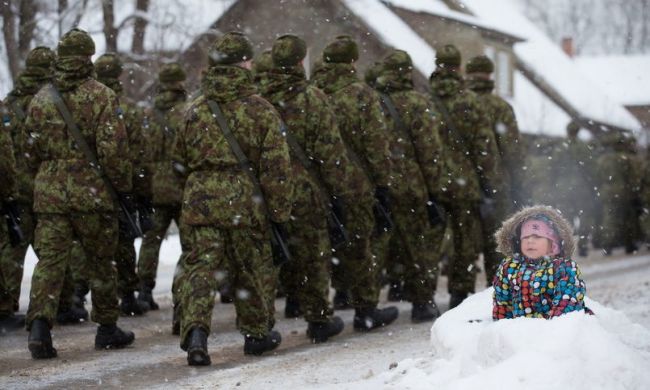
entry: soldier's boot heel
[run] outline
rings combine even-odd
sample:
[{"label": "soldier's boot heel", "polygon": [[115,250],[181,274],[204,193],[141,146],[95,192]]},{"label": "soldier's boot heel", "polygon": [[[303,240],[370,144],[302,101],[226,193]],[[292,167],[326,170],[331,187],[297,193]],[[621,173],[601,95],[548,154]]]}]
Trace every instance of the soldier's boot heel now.
[{"label": "soldier's boot heel", "polygon": [[250,336],[245,336],[244,353],[247,355],[260,355],[265,352],[273,350],[279,346],[281,342],[282,338],[279,332],[271,329],[267,335],[261,338],[257,338]]},{"label": "soldier's boot heel", "polygon": [[354,329],[358,331],[369,331],[379,327],[385,326],[396,320],[399,314],[399,310],[393,306],[392,306],[381,309],[376,308],[356,308],[353,324]]},{"label": "soldier's boot heel", "polygon": [[159,310],[159,305],[154,301],[153,296],[152,289],[148,286],[142,286],[137,299],[140,306],[146,310],[144,311],[153,310]]},{"label": "soldier's boot heel", "polygon": [[107,325],[100,325],[97,330],[95,341],[95,349],[116,349],[123,348],[133,343],[135,337],[133,332],[129,331],[125,331],[121,329],[114,324]]},{"label": "soldier's boot heel", "polygon": [[352,308],[351,302],[350,295],[347,291],[343,290],[337,290],[333,299],[333,306],[335,310],[344,310]]},{"label": "soldier's boot heel", "polygon": [[143,315],[148,307],[148,306],[137,300],[134,293],[130,292],[123,296],[120,305],[120,310],[122,315],[127,316],[134,316]]},{"label": "soldier's boot heel", "polygon": [[57,357],[57,350],[53,347],[52,342],[51,334],[48,323],[42,319],[37,319],[32,322],[28,339],[28,348],[33,359],[48,359]]},{"label": "soldier's boot heel", "polygon": [[307,332],[307,336],[311,339],[312,343],[322,343],[328,341],[329,338],[335,336],[339,334],[343,331],[344,327],[344,323],[342,319],[338,316],[334,316],[326,322],[309,322]]},{"label": "soldier's boot heel", "polygon": [[211,364],[211,360],[207,348],[207,342],[208,334],[204,329],[197,327],[191,330],[187,337],[186,345],[187,347],[187,357],[188,365],[193,366],[206,366]]},{"label": "soldier's boot heel", "polygon": [[412,307],[411,319],[413,323],[418,323],[432,321],[438,318],[441,314],[435,302],[419,304],[414,303]]},{"label": "soldier's boot heel", "polygon": [[396,283],[391,283],[388,293],[388,297],[387,298],[389,302],[399,302],[403,300],[404,299],[404,295],[403,286],[401,282],[394,282]]},{"label": "soldier's boot heel", "polygon": [[453,309],[459,305],[467,298],[468,294],[469,293],[463,292],[452,292],[450,298],[449,306],[449,310]]},{"label": "soldier's boot heel", "polygon": [[297,318],[301,317],[303,314],[299,302],[297,298],[291,296],[287,296],[284,314],[286,318],[290,319]]}]

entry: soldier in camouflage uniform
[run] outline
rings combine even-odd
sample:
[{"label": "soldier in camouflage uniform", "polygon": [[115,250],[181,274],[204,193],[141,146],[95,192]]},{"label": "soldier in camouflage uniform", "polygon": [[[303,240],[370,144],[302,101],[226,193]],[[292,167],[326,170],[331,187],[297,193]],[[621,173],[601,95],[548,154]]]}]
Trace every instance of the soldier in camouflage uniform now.
[{"label": "soldier in camouflage uniform", "polygon": [[14,89],[10,92],[5,101],[3,116],[4,131],[11,137],[13,146],[17,172],[16,180],[17,192],[13,203],[17,208],[20,218],[20,224],[24,239],[19,245],[12,246],[6,241],[0,247],[0,267],[3,277],[2,283],[8,298],[0,300],[0,316],[11,314],[18,310],[21,283],[23,276],[23,266],[26,252],[34,237],[35,220],[32,207],[33,199],[33,173],[28,168],[23,147],[25,143],[25,134],[24,124],[26,117],[25,113],[28,105],[40,88],[52,79],[53,69],[52,65],[55,57],[54,51],[46,47],[40,46],[30,51],[25,61],[26,69],[18,76]]},{"label": "soldier in camouflage uniform", "polygon": [[[137,107],[137,103],[123,95],[123,87],[119,78],[123,70],[122,62],[115,53],[106,53],[97,58],[94,65],[98,81],[107,86],[117,95],[119,103],[118,109],[127,132],[129,147],[129,158],[133,166],[133,192],[129,195],[131,202],[135,204],[136,200],[143,200],[150,204],[150,188],[146,181],[147,177],[144,173],[144,164],[148,159],[146,155],[149,151],[151,146],[150,140],[143,137],[143,112]],[[135,292],[139,286],[139,279],[136,273],[136,256],[131,233],[129,227],[120,219],[119,228],[119,239],[115,259],[117,271],[117,288],[118,294],[121,299],[120,308],[122,315],[143,315],[149,308],[149,303],[136,301]]]},{"label": "soldier in camouflage uniform", "polygon": [[515,183],[518,187],[521,183],[524,153],[514,112],[511,106],[504,99],[493,93],[494,87],[494,82],[490,77],[494,70],[494,64],[487,56],[483,55],[470,59],[466,65],[466,87],[476,94],[476,99],[487,119],[489,127],[492,131],[497,143],[499,155],[494,157],[501,160],[501,169],[497,174],[502,177],[504,188],[500,195],[495,197],[494,212],[481,218],[482,232],[481,248],[484,256],[485,272],[488,285],[490,285],[501,259],[496,250],[497,245],[494,236],[502,221],[515,210],[515,205],[520,204],[519,190],[514,188]]},{"label": "soldier in camouflage uniform", "polygon": [[645,162],[643,165],[641,173],[640,192],[640,198],[642,209],[640,220],[640,222],[643,232],[645,241],[648,246],[650,246],[650,145],[646,151]]},{"label": "soldier in camouflage uniform", "polygon": [[427,96],[415,91],[412,78],[413,64],[407,52],[393,49],[384,59],[375,84],[381,95],[387,122],[392,129],[390,133],[394,163],[398,172],[393,181],[395,200],[393,214],[397,232],[390,238],[390,261],[404,266],[403,280],[407,282],[408,296],[413,305],[411,318],[415,323],[436,319],[440,313],[433,299],[437,284],[439,253],[445,226],[441,216],[436,214],[435,209],[441,197],[444,156],[440,135],[440,118]]},{"label": "soldier in camouflage uniform", "polygon": [[[460,73],[461,55],[454,45],[446,45],[436,51],[436,68],[430,79],[435,106],[442,115],[443,127],[441,134],[445,146],[446,164],[447,171],[440,200],[448,211],[454,240],[454,255],[450,261],[449,274],[450,309],[457,306],[474,290],[476,270],[474,264],[478,257],[481,229],[481,217],[480,206],[493,204],[493,198],[500,196],[504,191],[499,180],[499,153],[496,140],[477,99],[476,95],[465,87]],[[494,212],[487,207],[485,213]]]},{"label": "soldier in camouflage uniform", "polygon": [[[15,201],[17,176],[16,163],[13,150],[11,132],[3,128],[0,132],[0,202],[2,202],[3,209],[2,216],[4,220],[5,207],[13,207],[14,211],[18,209]],[[12,285],[13,281],[10,275],[5,274],[12,268],[6,268],[4,264],[0,264],[0,336],[9,331],[18,329],[24,326],[24,316],[13,313],[18,310],[14,304],[14,295]],[[11,245],[7,224],[2,221],[0,228],[0,247],[4,248]],[[2,116],[4,125],[8,126],[10,121],[9,111],[2,101],[0,101],[0,113]]]},{"label": "soldier in camouflage uniform", "polygon": [[[328,301],[329,283],[329,270],[332,253],[327,224],[327,205],[331,200],[325,198],[330,192],[338,198],[355,198],[355,187],[346,167],[349,165],[342,140],[325,94],[320,90],[307,82],[302,62],[306,54],[306,43],[295,35],[284,35],[275,41],[272,51],[273,68],[267,73],[266,81],[260,89],[261,94],[276,107],[287,127],[287,132],[294,138],[300,149],[316,163],[313,168],[304,166],[290,143],[294,176],[294,200],[288,230],[290,236],[289,247],[295,260],[284,265],[281,274],[282,284],[287,295],[287,308],[291,309],[291,302],[297,302],[309,324],[308,333],[314,342],[323,342],[342,331],[344,322],[338,317],[332,317],[332,311]],[[285,315],[296,317],[295,313],[285,310]]]},{"label": "soldier in camouflage uniform", "polygon": [[[112,263],[115,254],[118,231],[115,204],[99,174],[76,145],[65,121],[56,106],[54,92],[50,87],[41,89],[29,105],[25,127],[30,135],[26,148],[31,166],[39,168],[34,185],[34,209],[37,214],[37,225],[35,233],[35,247],[40,259],[33,273],[26,325],[30,332],[28,345],[34,359],[56,357],[50,332],[55,315],[67,264],[82,259],[71,259],[71,246],[82,245],[91,288],[93,309],[90,318],[99,324],[95,341],[95,348],[118,348],[131,344],[134,339],[133,333],[123,331],[116,326],[119,310],[116,296],[115,273]],[[108,178],[118,192],[127,193],[131,191],[131,169],[127,135],[120,117],[117,99],[113,91],[93,79],[93,65],[90,58],[95,52],[94,42],[85,31],[74,29],[64,35],[58,43],[53,85],[60,93],[74,120]]]},{"label": "soldier in camouflage uniform", "polygon": [[624,245],[626,253],[631,253],[637,249],[635,241],[640,237],[640,229],[638,221],[639,208],[635,206],[639,204],[640,168],[640,163],[636,155],[634,137],[612,130],[600,136],[600,140],[605,149],[604,153],[597,158],[597,165],[599,174],[600,192],[603,206],[602,229],[602,242],[600,243],[607,254],[611,254],[613,249]]},{"label": "soldier in camouflage uniform", "polygon": [[187,93],[183,85],[186,75],[179,63],[170,63],[162,66],[158,75],[159,83],[154,101],[154,107],[146,111],[146,119],[147,127],[143,129],[144,137],[147,141],[147,149],[152,159],[143,175],[150,179],[150,189],[153,208],[153,228],[145,233],[140,250],[138,264],[138,275],[141,281],[139,300],[146,303],[153,310],[158,310],[158,304],[153,300],[152,291],[155,285],[161,243],[171,222],[175,221],[179,225],[181,205],[184,184],[174,172],[171,163],[171,153],[176,132],[183,126],[183,122]]},{"label": "soldier in camouflage uniform", "polygon": [[[378,95],[370,87],[358,80],[354,63],[359,57],[357,44],[348,36],[339,36],[323,50],[323,64],[314,68],[313,80],[316,86],[320,88],[328,95],[331,106],[336,114],[336,121],[347,150],[348,155],[354,164],[362,169],[366,179],[360,173],[357,185],[366,187],[364,192],[369,193],[374,186],[376,199],[385,210],[389,211],[389,187],[391,183],[393,171],[388,131],[381,108]],[[350,288],[352,304],[355,308],[354,327],[358,330],[367,330],[388,324],[398,317],[398,311],[396,307],[377,308],[379,291],[378,276],[379,264],[372,256],[370,241],[374,230],[373,209],[373,201],[371,196],[354,199],[343,199],[346,212],[346,226],[352,238],[349,244],[336,255],[340,258],[339,272],[334,272],[332,283],[336,289]],[[381,251],[388,238],[388,233],[384,231],[384,226],[380,226],[377,237]],[[385,253],[377,253],[381,258]]]},{"label": "soldier in camouflage uniform", "polygon": [[[280,118],[271,104],[257,95],[250,70],[253,48],[247,37],[240,33],[232,32],[224,35],[215,42],[209,53],[209,67],[203,76],[201,88],[203,95],[192,102],[187,110],[185,126],[178,130],[173,151],[173,157],[178,170],[187,178],[183,196],[181,223],[187,224],[190,250],[183,252],[183,283],[180,287],[181,300],[181,349],[188,351],[188,365],[209,365],[211,360],[207,352],[207,336],[210,331],[215,292],[218,286],[216,274],[233,273],[226,276],[233,284],[239,329],[245,337],[244,353],[259,354],[277,347],[282,339],[279,333],[269,329],[273,322],[267,300],[268,287],[264,286],[262,273],[270,267],[271,253],[269,223],[274,223],[280,229],[290,216],[292,196],[290,159],[288,147],[280,131]],[[265,201],[258,200],[253,182],[241,168],[211,110],[210,101],[216,102],[222,109],[224,118],[251,164],[260,183]]]}]

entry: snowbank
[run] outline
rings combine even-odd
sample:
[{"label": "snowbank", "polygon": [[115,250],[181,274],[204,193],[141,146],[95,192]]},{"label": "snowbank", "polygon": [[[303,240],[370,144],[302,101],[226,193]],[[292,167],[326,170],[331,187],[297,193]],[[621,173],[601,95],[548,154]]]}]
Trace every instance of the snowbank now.
[{"label": "snowbank", "polygon": [[587,304],[597,315],[591,316],[576,312],[552,320],[530,319],[523,318],[493,322],[491,318],[492,288],[468,298],[459,308],[447,312],[436,321],[431,331],[432,357],[404,360],[391,370],[370,379],[350,384],[344,388],[357,389],[369,388],[448,389],[576,389],[602,390],[623,389],[650,389],[650,331],[640,325],[632,323],[623,313],[605,307],[590,299]]}]

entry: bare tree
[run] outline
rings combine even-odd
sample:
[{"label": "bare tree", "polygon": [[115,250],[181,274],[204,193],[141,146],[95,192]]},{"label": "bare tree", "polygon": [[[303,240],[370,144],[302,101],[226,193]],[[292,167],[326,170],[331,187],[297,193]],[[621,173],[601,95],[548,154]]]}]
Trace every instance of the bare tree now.
[{"label": "bare tree", "polygon": [[0,7],[3,20],[3,32],[8,63],[9,70],[12,77],[15,80],[21,69],[22,63],[30,49],[31,42],[34,36],[35,26],[35,20],[37,9],[36,5],[33,0],[23,0],[18,4],[12,0],[4,0],[0,2]]},{"label": "bare tree", "polygon": [[117,52],[117,39],[119,31],[114,24],[115,20],[114,9],[114,0],[102,0],[103,18],[104,25],[103,27],[106,43],[107,52]]},{"label": "bare tree", "polygon": [[136,17],[135,19],[131,51],[135,54],[144,54],[144,40],[146,29],[148,23],[148,19],[143,16],[147,13],[149,5],[149,0],[136,0]]}]

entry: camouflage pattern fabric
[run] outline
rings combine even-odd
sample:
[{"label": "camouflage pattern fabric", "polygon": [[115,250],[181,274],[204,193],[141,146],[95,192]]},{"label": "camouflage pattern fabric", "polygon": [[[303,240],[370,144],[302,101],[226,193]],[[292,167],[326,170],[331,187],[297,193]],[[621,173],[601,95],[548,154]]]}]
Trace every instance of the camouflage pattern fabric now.
[{"label": "camouflage pattern fabric", "polygon": [[[0,132],[0,200],[4,201],[15,194],[16,186],[16,165],[10,133],[3,128]],[[13,314],[17,309],[14,299],[15,293],[12,291],[14,284],[12,283],[13,279],[11,275],[6,275],[7,266],[4,262],[0,264],[0,316]],[[0,246],[3,248],[10,246],[8,233],[5,222],[0,229]],[[7,124],[6,119],[8,116],[5,105],[0,102],[0,108],[3,118],[3,123]],[[9,267],[15,263],[10,262]]]},{"label": "camouflage pattern fabric", "polygon": [[640,185],[640,197],[642,208],[642,214],[640,218],[640,222],[644,233],[645,242],[650,244],[650,161],[648,156],[648,152],[646,152],[646,157],[645,162],[641,176],[642,179]]},{"label": "camouflage pattern fabric", "polygon": [[[402,129],[389,114],[389,110],[385,109],[386,116],[385,120],[391,128],[392,157],[398,172],[393,183],[393,190],[395,194],[395,205],[393,209],[393,217],[398,231],[390,241],[390,260],[393,264],[392,269],[397,264],[402,265],[404,270],[403,280],[413,287],[409,291],[411,302],[418,304],[431,302],[436,289],[440,248],[445,226],[430,227],[426,205],[429,200],[429,193],[437,200],[443,187],[442,176],[444,161],[443,148],[440,137],[440,118],[427,96],[413,90],[412,69],[408,65],[410,58],[404,51],[394,51],[385,60],[385,65],[376,80],[377,88],[390,99],[403,125]],[[391,66],[394,61],[404,62],[403,66]]]},{"label": "camouflage pattern fabric", "polygon": [[[336,121],[342,137],[350,156],[356,155],[359,161],[353,160],[351,164],[359,164],[368,178],[363,182],[370,181],[369,188],[391,186],[393,170],[388,132],[377,93],[357,79],[356,71],[353,65],[348,63],[323,63],[314,69],[312,77],[313,83],[328,95],[330,104],[336,115]],[[346,227],[353,238],[348,246],[335,255],[340,266],[333,269],[332,284],[337,289],[350,289],[354,307],[373,307],[377,305],[379,289],[376,281],[378,276],[379,266],[372,258],[371,245],[370,241],[374,227],[374,218],[372,209],[374,200],[370,197],[364,202],[357,200],[346,204]],[[374,253],[383,258],[385,253]],[[383,250],[381,244],[376,250]]]},{"label": "camouflage pattern fabric", "polygon": [[449,283],[449,291],[453,293],[465,293],[474,291],[475,270],[474,263],[478,257],[479,249],[476,244],[481,240],[479,205],[483,198],[497,198],[506,192],[502,181],[498,146],[492,130],[481,110],[475,94],[465,88],[462,78],[455,70],[440,67],[429,77],[434,97],[440,100],[451,117],[455,131],[443,124],[441,135],[445,149],[446,161],[445,186],[440,194],[441,200],[449,213],[454,242],[454,255],[450,262]]},{"label": "camouflage pattern fabric", "polygon": [[142,242],[139,253],[137,268],[137,273],[142,285],[152,289],[155,287],[156,275],[159,262],[159,257],[161,244],[172,221],[179,221],[180,217],[180,206],[174,207],[160,206],[156,206],[152,215],[153,228],[145,233]]},{"label": "camouflage pattern fabric", "polygon": [[280,118],[272,105],[257,95],[249,71],[238,66],[212,65],[203,76],[201,89],[204,94],[191,103],[186,114],[186,125],[178,130],[172,156],[179,173],[187,178],[183,196],[181,222],[188,225],[191,247],[184,250],[181,261],[185,276],[180,287],[180,303],[181,341],[192,327],[199,326],[209,331],[215,292],[218,284],[214,277],[216,270],[226,270],[232,273],[229,277],[237,291],[236,305],[241,333],[259,337],[267,334],[270,321],[267,295],[269,287],[264,287],[261,274],[271,261],[270,237],[265,213],[259,200],[253,197],[253,184],[247,174],[241,171],[238,161],[219,128],[205,99],[212,99],[220,105],[228,124],[259,179],[271,219],[281,224],[289,220],[292,198],[291,173],[289,149],[280,131]]},{"label": "camouflage pattern fabric", "polygon": [[[83,246],[93,295],[93,320],[108,324],[115,323],[118,313],[112,264],[117,238],[117,223],[115,206],[100,176],[90,165],[81,151],[73,145],[73,138],[69,135],[65,121],[58,112],[48,89],[41,89],[29,105],[26,128],[31,136],[27,145],[30,166],[38,168],[34,188],[34,206],[38,219],[35,236],[35,246],[40,260],[35,269],[27,318],[27,328],[35,318],[45,318],[50,324],[54,317],[66,266],[71,260],[70,249],[77,242]],[[57,59],[54,84],[62,92],[62,96],[91,149],[96,151],[99,162],[118,192],[127,193],[131,191],[132,174],[127,133],[120,117],[117,98],[112,90],[92,79],[93,67],[88,56],[70,56]]]}]

